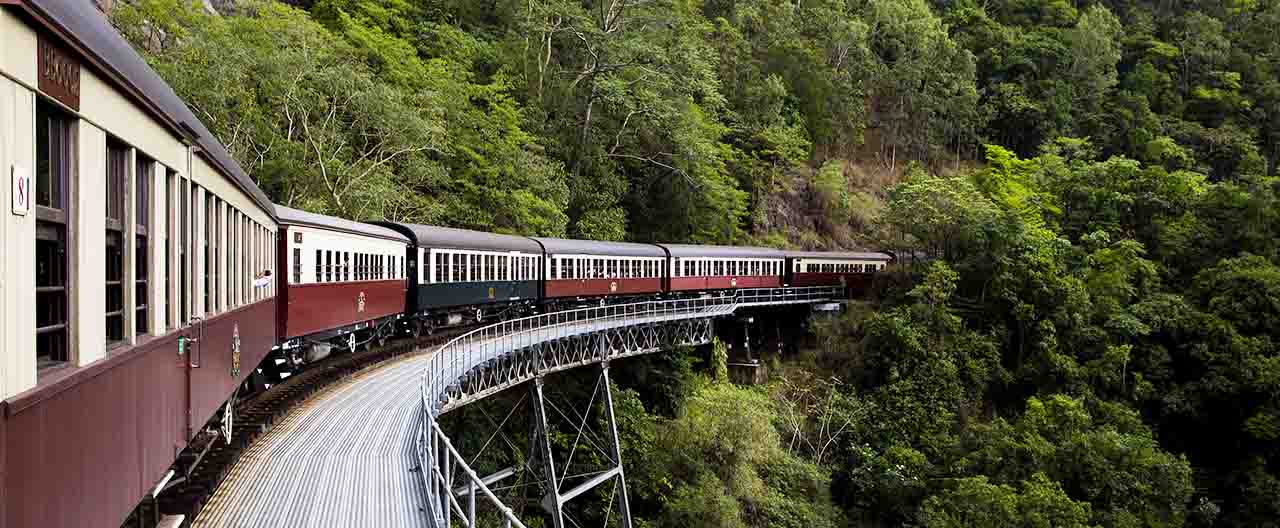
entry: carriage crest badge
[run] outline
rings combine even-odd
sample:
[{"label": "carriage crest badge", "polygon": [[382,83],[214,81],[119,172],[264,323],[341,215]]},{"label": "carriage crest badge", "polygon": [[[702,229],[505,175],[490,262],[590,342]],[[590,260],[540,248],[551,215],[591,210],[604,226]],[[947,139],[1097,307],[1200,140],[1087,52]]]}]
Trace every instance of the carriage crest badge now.
[{"label": "carriage crest badge", "polygon": [[233,378],[238,378],[241,371],[241,342],[238,324],[233,325],[233,333],[231,343],[231,352],[232,352],[230,373]]},{"label": "carriage crest badge", "polygon": [[616,281],[612,281],[610,285],[610,289],[611,293],[616,293],[618,288],[618,285]]},{"label": "carriage crest badge", "polygon": [[356,300],[357,308],[357,313],[364,313],[366,306],[366,297],[365,292],[361,291],[358,295]]}]

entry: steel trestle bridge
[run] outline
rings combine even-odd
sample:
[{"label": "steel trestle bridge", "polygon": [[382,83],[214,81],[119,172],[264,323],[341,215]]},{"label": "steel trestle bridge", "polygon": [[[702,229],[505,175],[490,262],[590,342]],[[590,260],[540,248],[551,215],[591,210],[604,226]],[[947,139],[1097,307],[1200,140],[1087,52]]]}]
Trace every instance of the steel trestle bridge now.
[{"label": "steel trestle bridge", "polygon": [[[601,306],[531,316],[487,326],[457,337],[440,348],[427,360],[421,384],[421,422],[414,447],[427,502],[425,514],[432,528],[450,528],[455,522],[467,527],[477,527],[477,499],[487,510],[496,511],[503,527],[526,527],[515,513],[489,486],[516,473],[513,467],[485,476],[477,474],[445,434],[438,421],[442,414],[531,380],[530,401],[534,414],[533,456],[540,458],[548,489],[541,506],[550,514],[555,528],[565,528],[564,504],[595,487],[613,482],[622,528],[632,527],[608,374],[610,360],[651,353],[677,346],[706,344],[712,340],[714,318],[729,316],[741,308],[817,303],[841,299],[842,287],[741,289],[731,295]],[[601,366],[595,394],[600,393],[610,436],[606,445],[612,467],[568,490],[559,488],[566,476],[557,473],[548,433],[543,379],[544,375],[594,364]]]}]

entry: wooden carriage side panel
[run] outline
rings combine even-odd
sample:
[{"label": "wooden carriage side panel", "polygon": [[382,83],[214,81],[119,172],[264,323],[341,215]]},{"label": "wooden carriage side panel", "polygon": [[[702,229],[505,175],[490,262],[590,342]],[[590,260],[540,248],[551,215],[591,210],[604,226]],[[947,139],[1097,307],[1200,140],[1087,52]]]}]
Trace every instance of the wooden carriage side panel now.
[{"label": "wooden carriage side panel", "polygon": [[405,309],[406,295],[406,280],[402,279],[290,285],[286,294],[288,304],[286,317],[287,325],[283,338],[288,339],[303,336],[322,331],[402,313]]}]

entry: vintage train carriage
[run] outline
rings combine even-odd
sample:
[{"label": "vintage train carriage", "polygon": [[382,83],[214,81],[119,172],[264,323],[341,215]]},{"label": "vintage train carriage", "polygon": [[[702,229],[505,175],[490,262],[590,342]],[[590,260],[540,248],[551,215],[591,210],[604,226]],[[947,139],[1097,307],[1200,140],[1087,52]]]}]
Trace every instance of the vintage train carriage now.
[{"label": "vintage train carriage", "polygon": [[0,169],[7,180],[0,187],[0,256],[0,417],[0,528],[116,526],[166,477],[177,454],[224,407],[224,403],[276,342],[274,287],[253,285],[253,276],[275,266],[273,237],[276,227],[272,205],[198,119],[116,32],[95,4],[86,0],[11,0],[0,2]]},{"label": "vintage train carriage", "polygon": [[410,240],[399,232],[383,227],[297,210],[277,204],[276,210],[280,225],[278,237],[279,259],[286,271],[275,278],[283,295],[278,304],[279,335],[287,341],[285,348],[308,341],[330,340],[352,348],[359,342],[371,337],[386,337],[394,328],[393,323],[403,315],[406,301],[406,261]]},{"label": "vintage train carriage", "polygon": [[539,283],[536,271],[542,260],[542,247],[528,238],[460,229],[420,225],[378,222],[405,235],[415,246],[410,251],[410,278],[411,291],[407,304],[408,312],[430,325],[457,324],[461,319],[481,321],[490,315],[504,313],[509,309],[521,310],[536,303],[539,296]]},{"label": "vintage train carriage", "polygon": [[745,288],[768,288],[781,286],[785,253],[777,249],[751,247],[670,244],[658,244],[667,252],[671,274],[667,288],[671,292],[685,292]]},{"label": "vintage train carriage", "polygon": [[871,277],[886,266],[892,258],[888,254],[875,252],[793,252],[786,252],[786,284],[793,286],[815,286],[844,285],[849,292],[862,293],[869,284]]},{"label": "vintage train carriage", "polygon": [[543,272],[545,276],[543,296],[545,300],[628,295],[654,294],[663,292],[663,281],[666,274],[666,252],[656,245],[620,242],[608,242],[534,237],[544,250],[548,260]]}]

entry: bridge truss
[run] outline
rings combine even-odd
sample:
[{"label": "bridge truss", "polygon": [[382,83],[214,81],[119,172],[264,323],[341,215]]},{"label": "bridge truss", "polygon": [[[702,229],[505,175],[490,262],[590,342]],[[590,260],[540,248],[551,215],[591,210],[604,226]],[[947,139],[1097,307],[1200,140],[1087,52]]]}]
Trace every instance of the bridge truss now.
[{"label": "bridge truss", "polygon": [[[421,394],[421,425],[416,444],[420,473],[427,497],[427,515],[435,528],[449,528],[456,522],[469,528],[477,526],[477,499],[501,517],[503,526],[525,528],[516,514],[489,487],[517,471],[512,467],[487,476],[478,475],[451,442],[437,421],[442,414],[532,380],[529,394],[536,424],[531,447],[545,474],[548,491],[541,504],[550,514],[555,528],[565,528],[564,504],[597,486],[613,483],[622,527],[632,526],[608,375],[609,361],[683,346],[711,343],[714,319],[731,315],[741,308],[816,303],[837,300],[842,292],[839,287],[741,289],[730,295],[603,306],[543,314],[490,325],[454,339],[433,353],[424,372]],[[601,399],[609,432],[609,456],[612,466],[573,488],[561,490],[564,474],[558,474],[549,439],[544,386],[545,375],[589,365],[600,365],[597,391],[603,391]]]}]

